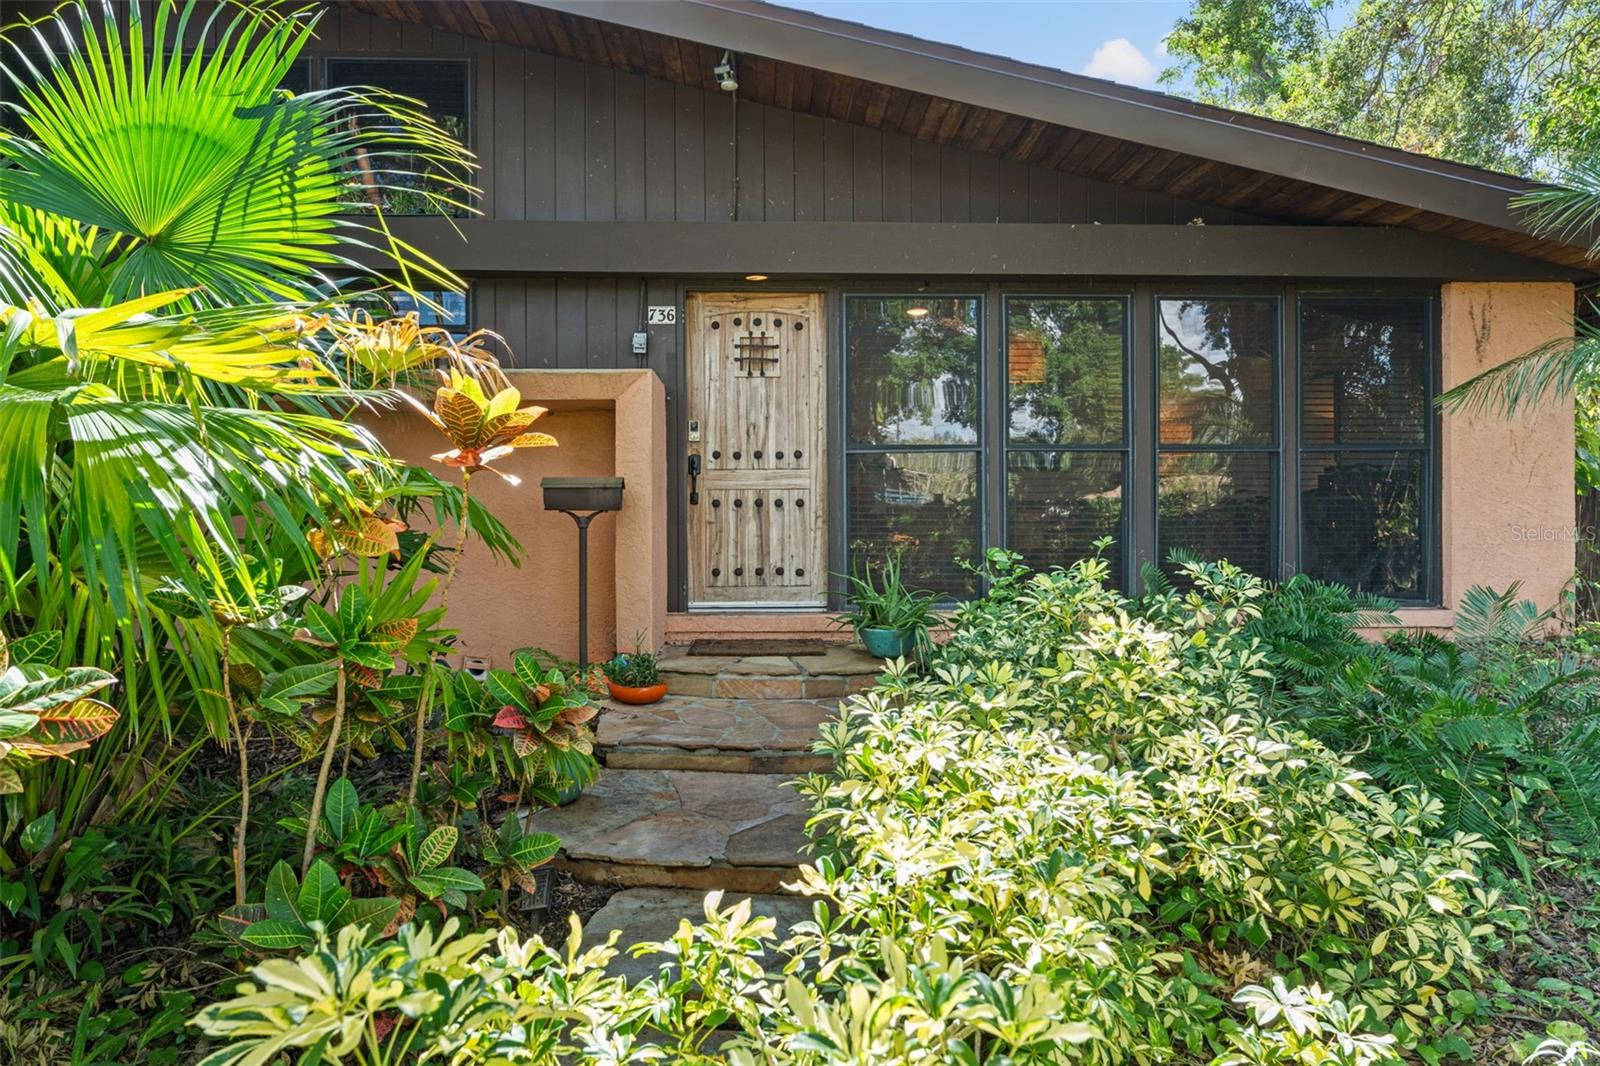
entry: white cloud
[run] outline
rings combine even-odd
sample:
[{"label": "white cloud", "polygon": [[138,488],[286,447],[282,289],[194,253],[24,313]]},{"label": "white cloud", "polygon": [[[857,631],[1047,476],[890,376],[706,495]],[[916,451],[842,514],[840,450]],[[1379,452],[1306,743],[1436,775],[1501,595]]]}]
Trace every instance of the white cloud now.
[{"label": "white cloud", "polygon": [[1089,76],[1103,78],[1126,84],[1147,86],[1154,84],[1157,74],[1156,68],[1137,46],[1125,37],[1118,37],[1107,41],[1096,48],[1090,61],[1082,72]]}]

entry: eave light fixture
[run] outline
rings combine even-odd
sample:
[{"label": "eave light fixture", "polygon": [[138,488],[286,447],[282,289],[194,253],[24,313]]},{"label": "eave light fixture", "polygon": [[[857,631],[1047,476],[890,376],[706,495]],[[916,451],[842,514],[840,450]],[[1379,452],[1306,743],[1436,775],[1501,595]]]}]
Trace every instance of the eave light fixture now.
[{"label": "eave light fixture", "polygon": [[713,72],[721,89],[728,92],[736,92],[739,87],[732,55],[730,51],[725,50],[720,60],[713,68]]},{"label": "eave light fixture", "polygon": [[760,273],[753,273],[745,275],[745,280],[751,282],[763,282],[769,279],[768,275]]},{"label": "eave light fixture", "polygon": [[919,305],[906,308],[905,313],[908,317],[915,319],[920,319],[926,317],[929,313],[929,308]]}]

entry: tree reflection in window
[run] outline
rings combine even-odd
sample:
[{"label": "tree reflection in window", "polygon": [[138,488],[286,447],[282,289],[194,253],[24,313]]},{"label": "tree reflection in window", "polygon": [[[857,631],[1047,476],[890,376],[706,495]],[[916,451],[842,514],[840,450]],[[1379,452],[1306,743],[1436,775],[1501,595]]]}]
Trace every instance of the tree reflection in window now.
[{"label": "tree reflection in window", "polygon": [[1017,443],[1066,444],[1113,444],[1123,440],[1126,301],[1120,297],[1098,298],[1046,298],[1012,297],[1007,300],[1007,351],[1011,442]]},{"label": "tree reflection in window", "polygon": [[1169,298],[1158,301],[1160,376],[1160,431],[1162,444],[1210,445],[1272,442],[1274,434],[1274,368],[1278,346],[1277,302],[1267,298]]},{"label": "tree reflection in window", "polygon": [[979,406],[978,380],[980,315],[978,298],[939,298],[852,296],[846,300],[848,427],[850,443],[869,445],[929,445],[976,444]]}]

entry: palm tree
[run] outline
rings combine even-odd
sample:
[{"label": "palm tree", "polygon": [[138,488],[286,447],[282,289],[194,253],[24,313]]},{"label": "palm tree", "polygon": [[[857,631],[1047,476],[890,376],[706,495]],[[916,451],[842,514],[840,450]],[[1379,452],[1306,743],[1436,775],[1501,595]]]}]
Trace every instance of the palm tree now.
[{"label": "palm tree", "polygon": [[[140,4],[127,5],[128,22],[121,26],[109,1],[82,0],[48,17],[0,31],[0,80],[22,136],[0,138],[0,298],[16,304],[36,298],[52,310],[112,303],[160,291],[194,289],[193,303],[218,305],[326,296],[332,271],[364,275],[351,253],[370,247],[389,253],[402,279],[418,275],[454,288],[457,279],[375,223],[342,217],[368,209],[373,184],[416,191],[405,168],[418,165],[460,180],[422,185],[420,194],[444,214],[466,207],[440,188],[470,188],[471,155],[428,116],[420,103],[375,89],[335,88],[295,96],[278,88],[312,36],[321,14],[271,3],[249,9],[225,3],[206,11],[195,1],[160,0],[148,26]],[[198,36],[216,43],[192,52],[183,43]]]},{"label": "palm tree", "polygon": [[[81,0],[44,19],[0,30],[0,83],[18,136],[0,134],[0,624],[13,633],[60,630],[59,660],[117,669],[123,714],[115,730],[78,766],[57,762],[0,805],[0,871],[11,835],[44,810],[56,810],[64,842],[94,817],[154,810],[206,736],[226,736],[227,717],[216,650],[148,597],[154,588],[178,586],[200,600],[253,559],[285,559],[314,576],[319,565],[305,532],[360,517],[366,500],[395,482],[396,470],[369,434],[341,417],[360,396],[343,383],[325,330],[340,289],[381,284],[356,258],[384,252],[401,284],[457,287],[456,278],[384,231],[380,218],[352,219],[371,183],[409,187],[407,164],[467,177],[472,159],[413,103],[375,90],[338,89],[293,95],[277,87],[312,35],[319,15],[310,9],[159,0],[154,8]],[[39,866],[41,888],[59,871],[59,854]],[[443,212],[463,206],[441,193],[426,192]]]}]

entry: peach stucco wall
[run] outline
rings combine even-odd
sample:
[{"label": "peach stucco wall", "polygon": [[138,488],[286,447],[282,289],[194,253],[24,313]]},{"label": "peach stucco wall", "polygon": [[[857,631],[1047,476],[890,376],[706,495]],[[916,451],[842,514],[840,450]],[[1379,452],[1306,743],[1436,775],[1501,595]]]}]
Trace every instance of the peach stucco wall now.
[{"label": "peach stucco wall", "polygon": [[[1555,605],[1575,566],[1574,419],[1571,400],[1549,400],[1509,420],[1500,413],[1446,414],[1441,421],[1443,610],[1401,612],[1407,624],[1444,627],[1452,624],[1454,607],[1467,588],[1478,583],[1502,589],[1521,581],[1521,594],[1545,607]],[[1442,385],[1447,389],[1555,338],[1570,335],[1574,288],[1569,283],[1451,283],[1442,287],[1441,329]]]},{"label": "peach stucco wall", "polygon": [[[653,649],[665,639],[666,539],[665,393],[661,382],[651,371],[508,371],[524,400],[550,409],[537,428],[558,438],[559,447],[520,451],[495,465],[522,480],[516,487],[485,471],[472,479],[473,493],[507,525],[526,551],[520,568],[497,563],[480,544],[468,545],[450,595],[449,624],[460,631],[454,663],[475,656],[504,667],[512,650],[529,646],[544,647],[569,658],[577,655],[577,531],[571,517],[543,510],[540,480],[550,476],[622,476],[625,480],[623,511],[596,517],[589,530],[589,656],[596,662],[638,641]],[[430,467],[429,455],[444,449],[436,432],[418,414],[387,414],[374,428],[396,457]]]}]

